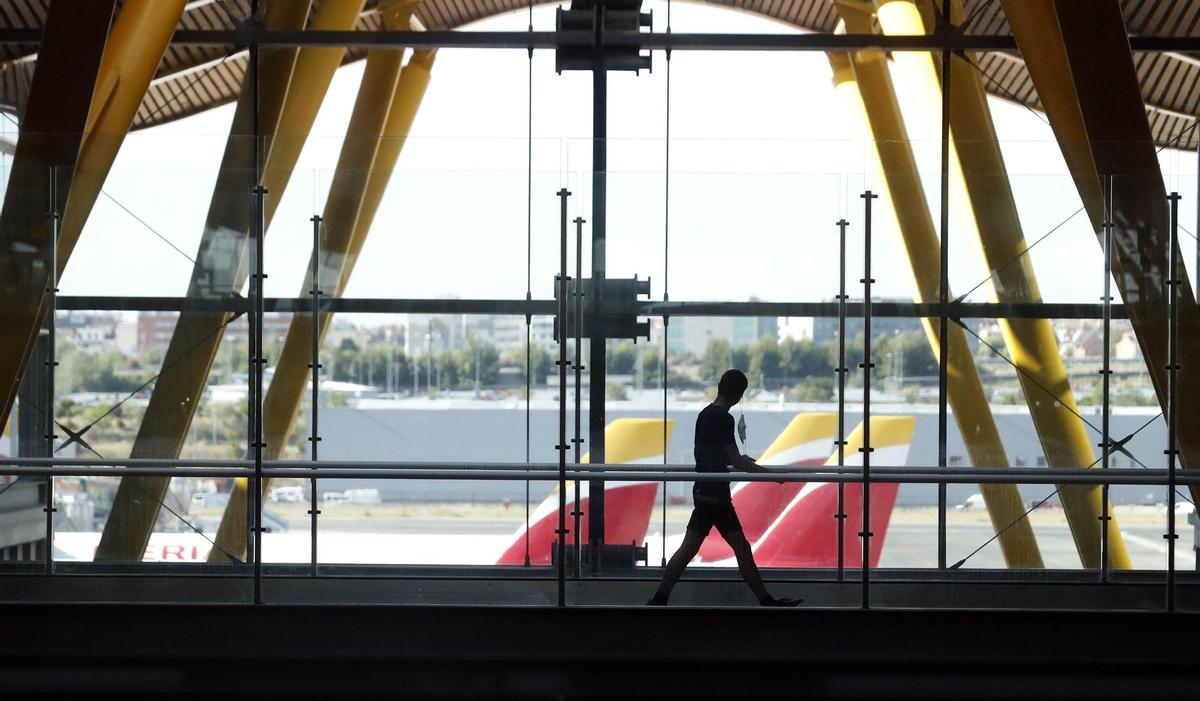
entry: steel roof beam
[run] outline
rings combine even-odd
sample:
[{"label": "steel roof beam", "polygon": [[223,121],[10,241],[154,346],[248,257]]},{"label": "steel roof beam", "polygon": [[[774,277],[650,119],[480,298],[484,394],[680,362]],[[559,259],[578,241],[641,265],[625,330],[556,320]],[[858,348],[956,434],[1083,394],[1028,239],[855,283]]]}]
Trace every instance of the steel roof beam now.
[{"label": "steel roof beam", "polygon": [[[311,260],[300,293],[319,288],[322,294],[338,297],[342,294],[378,204],[377,200],[367,213],[363,211],[370,186],[381,175],[385,186],[400,148],[380,157],[386,139],[404,139],[428,80],[428,64],[420,59],[411,69],[425,76],[414,103],[411,91],[399,91],[403,50],[378,49],[370,51],[323,212],[322,251],[315,262]],[[299,410],[311,368],[316,366],[312,310],[294,315],[278,357],[275,373],[263,402],[264,460],[279,458]],[[244,557],[247,537],[248,480],[238,479],[232,490],[215,538],[216,547],[210,552],[210,561],[226,561],[228,554]],[[407,26],[419,0],[394,0],[381,4],[388,26]],[[315,343],[320,344],[331,325],[332,314],[322,313]],[[388,129],[398,117],[405,125],[402,134],[390,134]],[[271,479],[262,482],[261,493],[268,494]],[[368,220],[361,229],[358,223],[365,213]],[[315,266],[319,279],[312,279]],[[333,290],[321,288],[332,283]]]},{"label": "steel roof beam", "polygon": [[[273,135],[293,73],[296,51],[277,50],[265,52],[260,61],[262,77],[257,116],[254,111],[253,88],[248,80],[243,84],[212,198],[187,295],[191,300],[225,300],[239,293],[245,277],[250,210],[250,191],[255,185],[256,150],[262,146],[254,140],[256,120],[259,134]],[[130,455],[137,458],[175,458],[180,454],[231,313],[220,309],[183,312],[177,322]],[[170,482],[167,478],[130,476],[120,483],[96,553],[96,560],[141,560]],[[308,3],[272,3],[265,19],[270,26],[302,26],[308,15]]]},{"label": "steel roof beam", "polygon": [[61,225],[58,253],[58,271],[61,275],[99,196],[122,144],[131,127],[184,8],[184,0],[126,0],[119,11],[107,42],[91,104],[86,131],[73,177]]},{"label": "steel roof beam", "polygon": [[[1002,0],[1028,67],[1095,231],[1099,234],[1106,217],[1101,179],[1113,177],[1114,254],[1113,276],[1130,319],[1161,406],[1166,407],[1168,380],[1168,280],[1177,280],[1179,357],[1183,358],[1185,370],[1178,375],[1180,397],[1200,397],[1200,372],[1188,371],[1187,360],[1200,357],[1200,309],[1196,305],[1187,273],[1182,264],[1175,270],[1170,269],[1167,195],[1119,4],[1113,0]],[[1185,468],[1200,469],[1200,412],[1185,402],[1178,418],[1179,455]],[[1192,488],[1193,499],[1200,498],[1200,490]]]},{"label": "steel roof beam", "polygon": [[[0,326],[5,331],[0,336],[0,427],[5,424],[15,402],[17,391],[44,315],[43,301],[50,281],[51,251],[53,231],[46,210],[61,212],[65,202],[64,194],[79,153],[79,146],[86,127],[91,100],[113,14],[114,0],[84,3],[53,3],[42,31],[38,32],[41,59],[37,66],[11,166],[0,218]],[[59,202],[51,202],[51,177],[57,177],[60,188]]]},{"label": "steel roof beam", "polygon": [[[1043,319],[1103,319],[1103,305],[1098,303],[1030,303],[950,302],[945,305],[935,302],[872,301],[872,315],[877,317],[910,318],[945,316],[955,320],[1014,318]],[[322,301],[320,309],[334,313],[399,314],[406,313],[478,315],[554,316],[557,302],[550,300],[502,299],[341,298],[332,297]],[[732,302],[639,300],[634,303],[636,316],[729,316],[733,317],[796,316],[835,318],[839,315],[837,302]],[[249,302],[243,298],[60,296],[56,308],[66,311],[223,311],[231,313],[246,313],[250,308]],[[264,311],[274,313],[310,312],[314,307],[311,298],[265,298]],[[849,316],[862,316],[862,303],[850,301],[846,306]],[[1122,304],[1112,308],[1111,319],[1129,319]]]},{"label": "steel roof beam", "polygon": [[[992,297],[1001,302],[1039,304],[1042,298],[1005,164],[979,73],[969,60],[951,57],[948,88],[942,85],[937,65],[929,55],[921,69],[939,95],[944,88],[949,94],[951,175],[970,215],[965,225],[984,263],[981,274],[991,281]],[[1097,465],[1091,439],[1078,412],[1076,399],[1049,319],[1010,318],[997,321],[1049,465],[1066,468],[1087,468]],[[1109,563],[1115,569],[1129,569],[1131,564],[1115,517],[1103,522],[1100,489],[1064,487],[1060,491],[1065,513],[1083,566],[1095,569],[1101,566],[1101,527],[1108,527]],[[933,0],[875,0],[883,30],[896,33],[925,31],[936,22]],[[965,15],[960,0],[949,0],[952,24],[962,22]]]},{"label": "steel roof beam", "polygon": [[[835,86],[856,104],[850,109],[864,125],[867,137],[873,141],[912,273],[915,299],[926,301],[939,300],[941,287],[939,239],[924,191],[911,142],[890,75],[885,53],[875,51],[846,54],[830,53]],[[922,318],[922,326],[935,358],[945,364],[949,382],[945,392],[972,464],[1008,466],[1008,458],[963,328],[948,323],[944,340],[932,318]],[[984,499],[1008,567],[1041,568],[1044,564],[1029,521],[1019,518],[1024,508],[1019,492],[1013,486],[1001,487],[980,484]],[[870,4],[838,0],[836,7],[850,31],[869,31],[873,23]]]},{"label": "steel roof beam", "polygon": [[[288,31],[246,27],[232,30],[178,30],[171,43],[177,46],[266,46],[371,48],[382,46],[423,48],[555,49],[562,45],[590,45],[593,36],[587,31],[469,31],[447,30],[415,31],[366,31],[346,30]],[[643,50],[765,50],[810,51],[850,50],[876,47],[891,50],[964,50],[1017,51],[1015,39],[1008,35],[941,35],[892,37],[870,34],[793,33],[787,34],[703,33],[640,33],[615,31],[606,34],[606,44],[637,47]],[[1200,38],[1133,37],[1142,50],[1200,51]],[[36,44],[41,36],[37,30],[0,29],[0,43]]]}]

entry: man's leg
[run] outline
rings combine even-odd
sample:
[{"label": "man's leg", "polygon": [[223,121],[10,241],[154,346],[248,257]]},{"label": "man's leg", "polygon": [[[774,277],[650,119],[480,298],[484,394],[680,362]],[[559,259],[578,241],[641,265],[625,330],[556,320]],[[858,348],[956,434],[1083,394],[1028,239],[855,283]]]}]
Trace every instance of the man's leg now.
[{"label": "man's leg", "polygon": [[661,583],[653,601],[658,600],[664,603],[678,580],[689,563],[697,554],[707,534],[689,528],[679,548],[667,563]]},{"label": "man's leg", "polygon": [[770,595],[766,589],[757,566],[754,560],[751,547],[740,527],[735,530],[731,530],[722,534],[735,553],[736,558],[741,574],[754,593],[761,605],[775,607],[793,607],[799,605],[803,600],[799,598],[776,598]]},{"label": "man's leg", "polygon": [[755,595],[760,602],[771,598],[764,585],[760,573],[754,560],[751,547],[742,530],[738,529],[726,536],[726,541],[731,547],[735,555],[740,573]]}]

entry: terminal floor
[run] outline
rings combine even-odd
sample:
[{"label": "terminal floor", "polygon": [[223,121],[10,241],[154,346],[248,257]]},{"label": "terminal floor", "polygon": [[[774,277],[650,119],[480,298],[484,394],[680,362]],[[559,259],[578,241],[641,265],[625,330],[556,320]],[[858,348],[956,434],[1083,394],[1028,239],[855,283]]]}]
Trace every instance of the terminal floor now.
[{"label": "terminal floor", "polygon": [[897,611],[575,607],[350,606],[142,605],[2,605],[0,611],[8,634],[0,637],[0,698],[37,694],[213,697],[219,694],[277,695],[297,697],[371,695],[515,695],[554,698],[622,695],[655,697],[928,698],[1197,698],[1200,684],[1194,641],[1200,615],[1112,612]]}]

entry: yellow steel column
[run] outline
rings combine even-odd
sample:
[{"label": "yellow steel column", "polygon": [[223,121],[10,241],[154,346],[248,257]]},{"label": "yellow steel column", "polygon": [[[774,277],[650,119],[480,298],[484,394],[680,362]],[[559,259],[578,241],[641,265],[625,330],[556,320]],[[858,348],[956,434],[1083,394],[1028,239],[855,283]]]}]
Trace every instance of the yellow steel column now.
[{"label": "yellow steel column", "polygon": [[[57,244],[57,274],[61,276],[124,138],[129,129],[182,13],[186,0],[129,0],[120,9],[108,36],[92,96],[82,141],[71,177],[59,174],[59,185],[68,192]],[[46,309],[40,302],[36,315],[39,320],[45,316]]]},{"label": "yellow steel column", "polygon": [[107,42],[88,118],[88,124],[75,170],[61,226],[58,253],[58,268],[61,273],[86,222],[126,135],[130,128],[186,4],[186,0],[128,0],[122,4]]},{"label": "yellow steel column", "polygon": [[[1200,397],[1200,372],[1190,371],[1189,359],[1200,357],[1200,305],[1192,303],[1193,289],[1177,247],[1176,270],[1170,270],[1167,194],[1160,163],[1146,113],[1140,83],[1120,4],[1115,0],[1060,0],[1053,3],[1030,0],[1019,3],[1001,0],[1021,52],[1097,233],[1105,216],[1099,184],[1102,176],[1114,176],[1111,207],[1114,221],[1113,277],[1134,331],[1161,407],[1166,407],[1168,392],[1168,278],[1178,281],[1174,291],[1180,301],[1175,310],[1181,367],[1177,380],[1177,397]],[[1177,448],[1184,468],[1200,469],[1200,412],[1185,400],[1177,408]],[[1200,485],[1190,485],[1193,501],[1200,501]]]},{"label": "yellow steel column", "polygon": [[[997,137],[987,103],[987,95],[977,70],[965,60],[951,59],[951,130],[956,157],[952,157],[952,176],[963,184],[974,225],[975,238],[986,264],[984,275],[992,277],[993,300],[1008,303],[1038,303],[1042,300]],[[997,320],[1021,385],[1048,464],[1052,467],[1094,467],[1097,460],[1074,396],[1049,319],[1002,318]],[[1060,497],[1083,567],[1100,568],[1102,495],[1100,486],[1059,485]],[[906,0],[876,0],[880,26],[888,34],[925,34],[933,24],[933,8],[930,0]],[[1118,524],[1108,509],[1109,566],[1115,569],[1128,569],[1132,566]],[[937,82],[941,76],[931,54],[922,51],[927,80]],[[963,15],[960,0],[951,0],[951,22],[961,22]]]},{"label": "yellow steel column", "polygon": [[[248,194],[254,185],[253,160],[257,145],[254,139],[253,88],[247,80],[242,87],[211,201],[187,296],[223,299],[238,294],[246,278],[246,247],[249,222]],[[187,311],[180,314],[130,456],[145,458],[175,458],[180,453],[230,316],[227,312]],[[142,557],[170,481],[160,477],[131,477],[121,480],[96,553],[97,560],[136,560]],[[258,120],[261,134],[270,135],[278,123],[295,62],[296,49],[268,49],[260,52],[260,93]],[[271,29],[303,29],[310,9],[309,0],[271,3],[267,6],[266,23]]]},{"label": "yellow steel column", "polygon": [[[87,3],[53,3],[45,14],[38,59],[9,170],[0,213],[0,336],[0,426],[7,425],[28,360],[45,316],[43,302],[50,277],[49,247],[52,231],[45,213],[52,193],[51,175],[60,175],[57,185],[65,191],[78,156],[80,140],[86,128],[89,110],[116,0],[99,0]],[[55,207],[61,207],[66,198],[59,194]]]},{"label": "yellow steel column", "polygon": [[[837,89],[850,104],[848,111],[871,131],[914,277],[917,302],[939,301],[940,245],[924,194],[912,150],[887,71],[886,56],[880,51],[829,55]],[[949,324],[947,341],[948,359],[940,358],[939,328],[929,318],[921,321],[935,357],[947,364],[948,400],[973,465],[1002,468],[1009,464],[963,329]],[[1024,510],[1018,489],[1012,485],[984,484],[980,487],[1008,567],[1018,568],[1039,568],[1044,565],[1029,520],[1021,518]],[[862,15],[859,9],[838,5],[843,17]],[[859,25],[846,20],[853,32],[862,31]]]},{"label": "yellow steel column", "polygon": [[1028,71],[1038,92],[1038,97],[1049,120],[1061,150],[1095,230],[1099,231],[1105,216],[1103,190],[1080,107],[1079,99],[1069,67],[1069,61],[1053,4],[1043,0],[1001,0],[1001,4],[1012,29]]},{"label": "yellow steel column", "polygon": [[414,51],[405,66],[398,82],[393,103],[375,161],[364,195],[361,210],[355,225],[348,256],[337,284],[337,295],[344,290],[380,204],[423,98],[431,77],[431,72],[436,56],[436,49]]},{"label": "yellow steel column", "polygon": [[[348,283],[351,274],[421,101],[430,78],[430,73],[435,56],[435,50],[416,51],[403,69],[397,85],[393,102],[369,178],[350,244],[332,296],[340,296]],[[223,518],[217,540],[218,544],[228,543],[233,549],[244,550],[244,527],[239,519],[230,519],[229,513],[244,513],[246,506],[246,483],[240,479],[235,485]],[[332,314],[325,314],[321,321],[322,338],[330,326]],[[240,529],[241,540],[222,535],[232,529]],[[210,561],[222,561],[226,559],[224,554],[215,550],[210,556]],[[293,343],[290,328],[285,348]],[[281,445],[287,434],[275,442]],[[272,450],[269,439],[268,451]]]},{"label": "yellow steel column", "polygon": [[[290,85],[277,130],[270,145],[262,176],[262,185],[268,192],[266,206],[265,225],[268,229],[323,101],[333,76],[343,59],[346,51],[345,47],[305,47],[298,54],[294,73],[299,78]],[[321,0],[309,30],[313,31],[353,29],[366,0]]]},{"label": "yellow steel column", "polygon": [[[370,177],[377,170],[375,165],[392,109],[398,109],[395,99],[404,51],[400,49],[374,49],[368,53],[366,65],[324,211],[324,232],[319,269],[321,283],[334,285],[333,296],[341,296],[343,265],[350,251]],[[278,459],[299,408],[310,371],[313,326],[311,314],[295,313],[292,318],[270,386],[265,397],[263,410],[265,459]],[[210,552],[209,561],[227,561],[228,555],[243,556],[246,544],[247,480],[238,479],[231,493],[215,539],[217,547]],[[394,0],[381,7],[387,29],[406,27],[420,0]],[[300,295],[313,288],[311,259]],[[321,338],[328,331],[331,314],[322,317]],[[264,495],[271,485],[268,478],[262,485]]]}]

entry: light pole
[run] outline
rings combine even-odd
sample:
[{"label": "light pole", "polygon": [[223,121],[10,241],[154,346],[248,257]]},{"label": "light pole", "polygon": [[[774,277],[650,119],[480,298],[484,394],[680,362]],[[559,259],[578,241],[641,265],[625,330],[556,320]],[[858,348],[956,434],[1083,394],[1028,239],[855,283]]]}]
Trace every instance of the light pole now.
[{"label": "light pole", "polygon": [[639,394],[643,388],[644,376],[643,360],[641,352],[639,352],[636,357],[637,358],[635,366],[635,386]]},{"label": "light pole", "polygon": [[389,396],[394,394],[393,373],[393,359],[394,349],[391,344],[392,336],[392,330],[389,328],[384,330],[385,342],[385,347],[387,350],[387,357],[385,369],[385,391]]},{"label": "light pole", "polygon": [[474,390],[475,396],[478,400],[481,394],[481,377],[480,373],[481,351],[479,344],[472,338],[472,343],[475,348],[475,369]]},{"label": "light pole", "polygon": [[427,345],[427,363],[428,365],[426,383],[427,381],[427,391],[432,392],[432,388],[431,383],[433,379],[433,356],[432,352],[433,342],[432,318],[430,318],[427,323],[426,341]]}]

